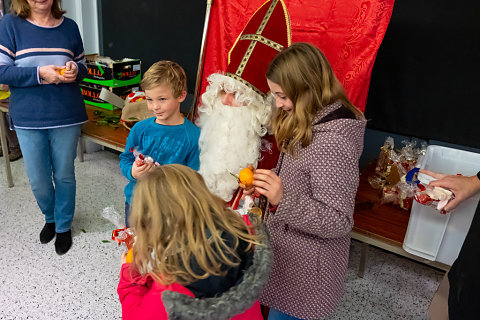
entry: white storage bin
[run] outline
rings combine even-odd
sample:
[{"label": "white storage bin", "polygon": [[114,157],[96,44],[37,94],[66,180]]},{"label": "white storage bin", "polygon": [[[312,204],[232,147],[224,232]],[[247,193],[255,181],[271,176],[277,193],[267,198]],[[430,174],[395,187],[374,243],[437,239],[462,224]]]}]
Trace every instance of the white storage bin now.
[{"label": "white storage bin", "polygon": [[[414,201],[412,208],[408,226],[403,245],[404,250],[410,253],[432,261],[437,261],[448,265],[452,265],[458,255],[472,221],[477,206],[480,199],[480,194],[465,201],[461,204],[451,213],[444,215],[440,214],[436,209],[430,206],[425,206]],[[448,174],[461,174],[465,176],[471,176],[476,174],[480,169],[480,154],[441,146],[430,145],[427,149],[426,156],[418,162],[420,168],[436,172]]]}]

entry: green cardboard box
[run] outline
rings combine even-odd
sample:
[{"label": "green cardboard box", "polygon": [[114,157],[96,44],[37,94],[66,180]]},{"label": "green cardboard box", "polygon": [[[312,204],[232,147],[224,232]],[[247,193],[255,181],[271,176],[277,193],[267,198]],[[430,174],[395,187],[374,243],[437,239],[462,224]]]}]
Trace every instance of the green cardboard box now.
[{"label": "green cardboard box", "polygon": [[122,87],[139,84],[141,80],[141,61],[138,59],[125,58],[120,60],[114,60],[109,57],[104,57],[96,55],[86,55],[87,76],[83,80],[83,82],[93,84],[114,88],[118,87]]}]

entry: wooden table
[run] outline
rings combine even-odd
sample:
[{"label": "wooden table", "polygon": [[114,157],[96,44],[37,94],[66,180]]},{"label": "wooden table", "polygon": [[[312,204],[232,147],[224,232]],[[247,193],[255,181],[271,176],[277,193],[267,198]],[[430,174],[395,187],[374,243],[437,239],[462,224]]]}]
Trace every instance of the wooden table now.
[{"label": "wooden table", "polygon": [[368,250],[368,246],[372,245],[414,260],[427,264],[446,271],[451,267],[442,263],[432,261],[410,254],[402,248],[409,221],[410,212],[392,204],[380,204],[380,195],[379,190],[373,189],[368,182],[368,177],[373,174],[376,162],[372,162],[360,175],[360,180],[359,187],[357,192],[354,216],[354,227],[351,234],[351,237],[362,242],[362,249],[358,273],[359,277],[363,277],[365,271],[365,267]]},{"label": "wooden table", "polygon": [[112,149],[123,152],[125,148],[127,138],[130,131],[121,125],[116,128],[109,126],[101,126],[97,125],[96,121],[101,119],[93,113],[97,110],[102,111],[104,115],[109,115],[113,114],[121,116],[121,110],[118,109],[113,111],[89,105],[86,105],[86,109],[89,121],[82,126],[82,135],[80,141],[79,159],[82,163],[84,160],[85,140],[90,140],[93,142]]},{"label": "wooden table", "polygon": [[8,187],[13,187],[14,185],[13,180],[10,163],[9,157],[9,153],[8,148],[6,136],[7,130],[9,130],[10,129],[5,126],[5,123],[3,119],[4,113],[5,115],[8,111],[8,103],[0,100],[0,138],[2,146],[3,156],[5,160],[6,173],[7,179]]}]

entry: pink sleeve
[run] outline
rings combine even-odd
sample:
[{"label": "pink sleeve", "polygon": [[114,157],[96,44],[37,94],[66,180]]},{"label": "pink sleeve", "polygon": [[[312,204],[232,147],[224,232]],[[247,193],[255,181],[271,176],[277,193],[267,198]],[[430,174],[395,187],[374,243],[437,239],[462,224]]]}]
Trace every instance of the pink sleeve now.
[{"label": "pink sleeve", "polygon": [[194,297],[193,293],[179,284],[175,284],[164,286],[157,282],[150,276],[142,276],[136,272],[130,272],[130,263],[125,263],[121,267],[119,284],[117,290],[122,307],[122,320],[129,320],[153,319],[164,320],[169,320],[161,297],[163,292],[167,290],[181,293]]},{"label": "pink sleeve", "polygon": [[124,263],[121,267],[119,284],[117,290],[122,308],[122,320],[136,319],[142,308],[143,301],[149,290],[147,283],[148,279],[135,272],[130,272],[130,263]]}]

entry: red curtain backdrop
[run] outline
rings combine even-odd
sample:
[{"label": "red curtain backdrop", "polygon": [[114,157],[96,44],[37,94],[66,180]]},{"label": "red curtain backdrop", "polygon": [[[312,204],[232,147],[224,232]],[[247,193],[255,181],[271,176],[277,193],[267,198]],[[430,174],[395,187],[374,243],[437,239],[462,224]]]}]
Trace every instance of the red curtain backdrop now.
[{"label": "red curtain backdrop", "polygon": [[[284,0],[290,15],[292,31],[292,42],[309,42],[320,48],[331,64],[336,75],[345,88],[348,97],[358,108],[364,111],[366,103],[371,74],[376,55],[385,33],[393,10],[394,0]],[[201,81],[200,94],[205,91],[207,84],[206,78],[211,74],[217,72],[226,72],[228,52],[252,15],[266,0],[213,0],[205,50],[204,67]]]}]

